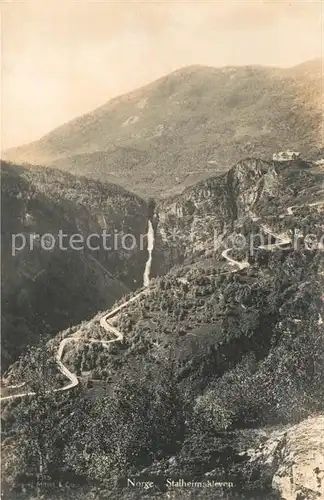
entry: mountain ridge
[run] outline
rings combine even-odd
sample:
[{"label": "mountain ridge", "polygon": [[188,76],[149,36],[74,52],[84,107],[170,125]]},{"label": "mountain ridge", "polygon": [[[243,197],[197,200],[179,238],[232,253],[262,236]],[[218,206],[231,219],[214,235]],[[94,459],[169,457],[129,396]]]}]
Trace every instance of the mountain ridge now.
[{"label": "mountain ridge", "polygon": [[24,146],[8,150],[3,157],[8,159],[49,165],[81,175],[89,176],[101,180],[110,180],[115,175],[123,186],[142,195],[159,195],[161,182],[166,187],[166,191],[182,190],[184,181],[194,183],[195,175],[205,177],[228,169],[241,158],[252,154],[268,160],[275,151],[291,148],[307,155],[314,149],[322,146],[320,130],[322,123],[321,60],[315,60],[290,68],[275,68],[259,66],[247,66],[216,68],[196,65],[181,68],[129,93],[114,98],[96,109],[58,127],[40,139]]}]

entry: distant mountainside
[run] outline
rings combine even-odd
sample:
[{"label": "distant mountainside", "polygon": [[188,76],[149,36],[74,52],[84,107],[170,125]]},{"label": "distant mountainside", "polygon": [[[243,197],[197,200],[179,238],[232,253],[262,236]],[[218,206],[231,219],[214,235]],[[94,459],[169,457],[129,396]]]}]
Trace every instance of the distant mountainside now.
[{"label": "distant mountainside", "polygon": [[[67,237],[76,234],[86,237],[92,233],[101,234],[105,227],[108,233],[120,235],[130,233],[140,242],[140,235],[145,234],[147,225],[147,206],[144,201],[118,186],[81,178],[49,168],[36,167],[26,168],[2,162],[1,177],[2,209],[2,363],[3,369],[19,355],[27,344],[32,344],[40,338],[53,333],[90,316],[100,309],[110,306],[124,294],[141,285],[146,253],[138,248],[126,251],[118,246],[110,251],[105,251],[102,244],[99,250],[84,249],[79,251],[71,248],[62,251],[58,246],[58,233],[61,229],[67,236],[63,245],[67,246]],[[55,237],[56,243],[52,251],[40,247],[39,237],[33,240],[33,250],[30,245],[30,236],[33,232],[41,236],[48,233]],[[12,235],[22,233],[26,238],[26,247],[12,254]],[[22,237],[17,237],[17,248],[22,244]]]},{"label": "distant mountainside", "polygon": [[114,99],[97,109],[61,126],[34,143],[8,150],[4,158],[15,161],[50,165],[69,172],[119,184],[143,195],[163,196],[168,193],[181,191],[184,187],[229,168],[243,157],[254,155],[262,159],[268,159],[278,150],[291,149],[299,151],[304,155],[311,155],[314,150],[323,145],[321,130],[323,120],[322,111],[322,60],[315,60],[288,69],[253,66],[216,68],[200,66],[192,66],[180,69],[144,87]]}]

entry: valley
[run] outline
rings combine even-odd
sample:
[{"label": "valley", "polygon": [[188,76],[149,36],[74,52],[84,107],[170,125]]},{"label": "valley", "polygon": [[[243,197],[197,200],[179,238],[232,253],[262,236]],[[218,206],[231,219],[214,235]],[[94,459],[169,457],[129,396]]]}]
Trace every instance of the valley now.
[{"label": "valley", "polygon": [[[322,178],[310,163],[291,162],[283,171],[280,164],[249,159],[238,164],[222,177],[212,178],[187,190],[177,198],[171,198],[148,209],[146,260],[141,267],[143,288],[120,298],[112,309],[98,314],[91,320],[64,332],[48,341],[51,354],[30,350],[8,372],[6,393],[2,398],[4,420],[13,412],[16,433],[23,431],[29,447],[45,446],[48,460],[55,460],[56,440],[65,435],[72,453],[69,466],[91,484],[92,476],[103,483],[101,488],[112,488],[117,498],[124,498],[123,489],[114,489],[104,477],[128,470],[153,477],[162,470],[164,475],[184,474],[202,477],[212,469],[218,481],[233,481],[240,497],[276,498],[269,482],[264,482],[265,497],[256,483],[243,481],[250,460],[248,452],[243,462],[237,459],[247,446],[233,441],[235,435],[245,442],[248,429],[255,429],[254,446],[260,446],[256,429],[298,422],[320,411],[322,400],[320,395],[323,305],[320,300],[323,290],[323,255],[321,249],[293,248],[291,228],[299,226],[307,232],[320,232],[323,225],[321,190],[314,190]],[[47,423],[58,427],[46,444],[28,425],[24,417],[42,409]],[[156,450],[155,459],[141,459],[136,466],[130,450],[153,449],[153,439],[163,444],[164,449]],[[247,247],[239,249],[229,243],[239,235],[248,236],[251,231],[265,241],[255,239],[253,251]],[[120,440],[125,424],[133,430],[124,439],[122,462],[111,446]],[[213,450],[213,460],[204,457],[199,438],[201,431]],[[314,193],[312,201],[306,202],[303,189],[293,194],[291,189],[301,182]],[[79,449],[89,449],[89,460],[81,471]],[[42,374],[42,389],[34,373],[32,358]],[[100,423],[104,417],[111,432],[106,437]],[[134,392],[138,401],[128,407],[124,406]],[[164,456],[175,457],[175,468],[163,460]],[[62,490],[69,496],[72,484],[69,479]],[[138,418],[142,421],[144,435],[138,435]],[[111,456],[109,463],[97,462],[101,456]],[[226,468],[214,469],[218,459]],[[216,247],[213,232],[216,228],[219,236]],[[266,200],[271,215],[262,210]],[[88,486],[83,486],[81,495],[88,495]],[[54,373],[48,372],[52,355]],[[149,418],[140,412],[147,407]],[[165,412],[163,420],[159,415],[163,407]],[[84,426],[83,438],[77,433]],[[97,467],[91,473],[93,460]],[[255,463],[265,471],[267,466]],[[89,444],[97,441],[95,449]]]},{"label": "valley", "polygon": [[[324,204],[322,59],[295,64],[289,67],[252,65],[186,65],[126,94],[110,99],[95,109],[65,123],[32,142],[2,152],[1,172],[2,330],[1,374],[2,494],[3,500],[312,500],[324,496],[323,416],[324,408]],[[82,85],[88,85],[99,59],[95,61]],[[71,54],[70,71],[79,63]],[[65,24],[73,39],[73,23]],[[53,71],[48,81],[52,83],[59,73]]]},{"label": "valley", "polygon": [[[99,341],[95,338],[86,340],[90,343],[95,342],[99,342],[103,347],[107,348],[111,343],[123,341],[123,334],[112,325],[108,320],[112,318],[131,303],[139,299],[142,295],[146,293],[145,290],[140,292],[126,302],[122,304],[100,318],[100,326],[104,329],[107,334],[112,334],[116,337],[114,339],[104,341],[104,340]],[[52,388],[51,387],[50,392],[58,392],[70,390],[77,386],[79,382],[77,376],[68,369],[61,361],[66,344],[70,342],[82,342],[80,335],[80,331],[76,331],[73,336],[64,338],[60,343],[55,358],[59,370],[65,377],[69,379],[70,383],[58,389]],[[148,287],[150,283],[150,267],[152,256],[152,251],[154,247],[154,234],[151,222],[149,220],[149,229],[147,234],[149,255],[145,268],[143,280],[144,284],[144,287]],[[28,396],[34,396],[38,393],[27,391],[29,392],[22,392],[8,396],[0,397],[0,401],[11,401],[18,398],[22,398]],[[6,391],[13,389],[21,389],[21,387],[26,386],[24,382],[18,385],[6,387]]]},{"label": "valley", "polygon": [[[1,182],[2,198],[2,369],[6,369],[19,355],[23,347],[34,343],[36,339],[49,337],[60,329],[69,327],[86,317],[90,318],[98,309],[110,306],[118,299],[141,284],[146,260],[145,252],[140,249],[140,236],[146,232],[148,209],[145,201],[115,185],[107,185],[72,176],[50,169],[26,168],[2,162]],[[100,245],[96,251],[86,246],[80,251],[66,245],[72,237],[85,240],[93,234],[102,235],[104,230],[113,234],[119,251],[107,251]],[[131,233],[139,244],[135,248],[123,251],[121,242],[126,233]],[[56,243],[51,250],[44,250],[42,242],[36,234],[55,238]],[[26,245],[13,253],[13,237],[16,233],[18,241],[32,239],[34,246]],[[65,250],[61,250],[58,240],[60,230],[65,236]]]}]

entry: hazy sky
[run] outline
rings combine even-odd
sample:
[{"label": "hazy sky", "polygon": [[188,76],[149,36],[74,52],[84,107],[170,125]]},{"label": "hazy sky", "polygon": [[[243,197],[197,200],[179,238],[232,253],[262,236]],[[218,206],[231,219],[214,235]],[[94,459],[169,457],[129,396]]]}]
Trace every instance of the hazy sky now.
[{"label": "hazy sky", "polygon": [[322,24],[324,17],[322,1],[276,0],[238,0],[141,2],[133,1],[37,0],[21,1],[9,0],[0,4],[2,31],[2,148],[6,148],[36,139],[57,126],[104,103],[112,97],[133,89],[184,65],[203,64],[214,66],[253,64],[291,66],[306,60],[323,56]]}]

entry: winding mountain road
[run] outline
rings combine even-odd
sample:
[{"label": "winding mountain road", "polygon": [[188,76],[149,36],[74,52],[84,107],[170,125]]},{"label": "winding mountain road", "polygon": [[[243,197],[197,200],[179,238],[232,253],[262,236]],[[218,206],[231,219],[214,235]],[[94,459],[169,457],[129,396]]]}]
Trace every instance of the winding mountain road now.
[{"label": "winding mountain road", "polygon": [[[316,202],[304,205],[296,205],[287,207],[287,213],[286,215],[293,215],[293,209],[295,208],[299,208],[303,206],[307,206],[311,207],[324,205],[324,201],[320,201]],[[283,215],[284,217],[285,215],[285,214]]]},{"label": "winding mountain road", "polygon": [[[263,224],[261,227],[265,232],[277,240],[277,242],[272,244],[261,245],[257,248],[267,250],[272,250],[288,244],[292,242],[292,239],[286,234],[282,235],[274,233],[269,227]],[[237,271],[245,268],[250,266],[249,261],[236,261],[227,254],[233,249],[231,248],[227,248],[221,253],[222,257],[226,259],[231,265],[235,265],[238,267]],[[287,207],[287,213],[279,215],[280,219],[281,218],[293,215],[293,208],[299,208],[303,206],[310,206],[308,207],[316,206],[320,206],[324,205],[324,201],[320,201],[314,203],[303,205],[296,205]],[[253,216],[251,213],[251,217],[254,222],[260,219],[260,217]]]},{"label": "winding mountain road", "polygon": [[229,258],[228,252],[232,250],[231,246],[230,248],[225,249],[222,253],[222,257],[226,259],[231,265],[235,265],[238,266],[238,270],[241,270],[245,268],[250,266],[249,262],[247,261],[237,261],[230,257]]},{"label": "winding mountain road", "polygon": [[[154,230],[150,220],[147,234],[148,242],[148,248],[149,256],[145,268],[143,280],[145,289],[136,294],[135,296],[118,306],[108,313],[104,314],[100,319],[100,325],[105,331],[113,334],[115,337],[109,340],[88,339],[87,343],[101,343],[104,347],[108,348],[109,344],[116,342],[122,342],[124,337],[122,332],[112,325],[110,321],[113,317],[129,305],[148,293],[148,288],[150,284],[150,274],[152,258],[152,251],[154,247]],[[75,342],[85,342],[81,337],[81,330],[77,330],[72,336],[65,338],[60,342],[55,359],[59,370],[70,381],[65,386],[48,391],[49,392],[61,392],[69,390],[77,386],[79,382],[77,375],[73,373],[63,364],[62,359],[65,347],[68,343]],[[262,226],[267,233],[279,240],[276,244],[262,245],[258,248],[269,250],[274,249],[291,242],[291,238],[283,237],[272,232],[270,228]],[[232,248],[227,248],[222,252],[222,256],[232,265],[237,265],[237,270],[231,272],[236,272],[250,266],[249,261],[237,261],[229,256],[228,254]],[[0,398],[0,401],[7,401],[28,396],[34,396],[36,392],[28,391]],[[293,215],[293,210],[296,206],[287,207],[287,214],[284,216]],[[25,382],[21,384],[7,387],[7,389],[16,389],[24,386]],[[324,201],[307,205],[310,206],[323,205]]]},{"label": "winding mountain road", "polygon": [[[113,334],[114,338],[107,340],[99,340],[95,338],[87,339],[86,343],[101,343],[106,349],[111,344],[115,342],[119,342],[123,341],[123,333],[112,325],[109,321],[112,318],[131,303],[148,293],[146,288],[127,301],[118,306],[108,313],[104,314],[100,319],[100,325],[105,331]],[[69,383],[62,387],[48,391],[49,392],[61,392],[69,390],[77,386],[79,382],[78,377],[73,373],[63,364],[62,359],[66,345],[72,342],[82,342],[81,334],[81,330],[77,330],[72,336],[65,338],[60,342],[55,358],[59,370],[63,375],[69,379]],[[150,222],[147,235],[148,239],[148,247],[149,255],[148,262],[145,267],[144,276],[145,287],[147,288],[150,284],[150,273],[152,258],[152,252],[154,245],[154,232],[152,224]],[[8,396],[2,397],[1,396],[0,401],[8,401],[23,397],[36,395],[36,393],[32,391],[28,391]],[[23,387],[25,383],[20,384],[7,387],[7,389],[15,389]]]},{"label": "winding mountain road", "polygon": [[[286,237],[281,237],[281,236],[267,230],[265,226],[262,226],[265,232],[276,238],[277,238],[277,242],[273,244],[263,245],[259,246],[258,249],[271,250],[276,249],[274,248],[279,248],[284,245],[286,245],[292,241],[290,238]],[[238,267],[237,271],[246,268],[250,266],[249,262],[247,260],[241,261],[237,261],[230,257],[228,254],[232,249],[233,248],[227,248],[227,249],[223,251],[221,255],[232,265],[236,265]]]}]

